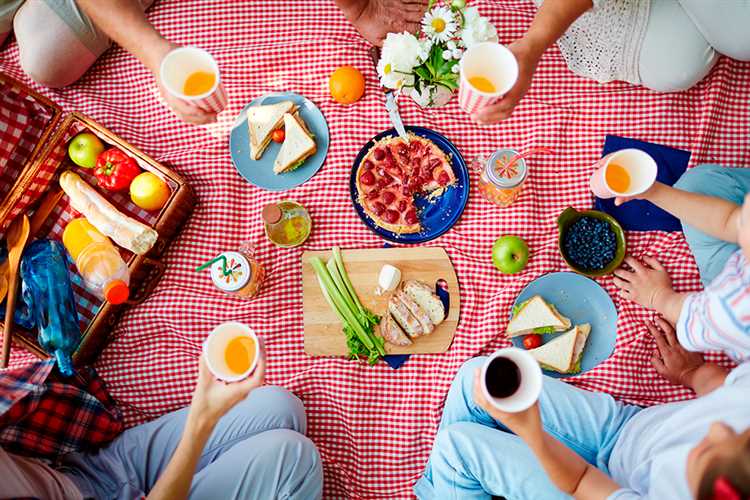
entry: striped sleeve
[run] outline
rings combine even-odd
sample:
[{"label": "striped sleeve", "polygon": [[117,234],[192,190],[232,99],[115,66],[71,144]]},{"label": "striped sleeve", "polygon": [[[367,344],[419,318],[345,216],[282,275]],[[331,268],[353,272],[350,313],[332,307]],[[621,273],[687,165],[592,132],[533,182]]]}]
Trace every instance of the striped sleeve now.
[{"label": "striped sleeve", "polygon": [[722,351],[736,361],[750,360],[750,272],[741,251],[737,251],[728,261],[724,269],[704,291],[688,295],[684,302],[677,325],[677,333],[680,343],[687,349],[693,351]]}]

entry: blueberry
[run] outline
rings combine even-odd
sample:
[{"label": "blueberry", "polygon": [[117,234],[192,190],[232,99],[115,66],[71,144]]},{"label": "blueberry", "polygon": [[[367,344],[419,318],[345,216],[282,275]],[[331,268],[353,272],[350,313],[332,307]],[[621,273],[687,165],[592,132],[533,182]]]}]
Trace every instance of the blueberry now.
[{"label": "blueberry", "polygon": [[580,269],[587,271],[597,271],[606,267],[615,257],[617,242],[614,232],[607,222],[595,218],[584,216],[575,221],[567,230],[563,238],[563,252],[570,262]]}]

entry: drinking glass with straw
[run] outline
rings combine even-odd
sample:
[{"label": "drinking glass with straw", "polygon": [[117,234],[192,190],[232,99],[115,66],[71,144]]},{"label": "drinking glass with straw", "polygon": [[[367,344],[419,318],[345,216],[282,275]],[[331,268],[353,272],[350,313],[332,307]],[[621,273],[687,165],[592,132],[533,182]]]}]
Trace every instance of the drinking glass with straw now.
[{"label": "drinking glass with straw", "polygon": [[252,249],[249,244],[245,244],[237,251],[226,251],[194,269],[198,272],[208,268],[211,274],[212,281],[216,287],[225,292],[238,295],[247,298],[252,298],[257,294],[265,277],[265,269],[255,257]]}]

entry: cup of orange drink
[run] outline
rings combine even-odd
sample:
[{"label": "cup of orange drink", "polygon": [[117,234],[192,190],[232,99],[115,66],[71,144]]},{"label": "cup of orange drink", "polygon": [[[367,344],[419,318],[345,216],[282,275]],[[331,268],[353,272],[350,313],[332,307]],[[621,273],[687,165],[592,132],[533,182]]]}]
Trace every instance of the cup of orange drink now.
[{"label": "cup of orange drink", "polygon": [[514,54],[506,47],[496,42],[484,42],[473,45],[464,52],[459,64],[459,104],[462,109],[470,114],[502,98],[516,83],[518,76],[518,64]]},{"label": "cup of orange drink", "polygon": [[257,366],[260,350],[259,339],[251,327],[238,322],[226,322],[217,326],[209,335],[203,345],[203,354],[209,369],[218,379],[228,382],[233,382],[241,380],[249,376]]},{"label": "cup of orange drink", "polygon": [[163,59],[160,66],[160,80],[169,93],[179,99],[194,105],[206,111],[219,113],[226,105],[226,95],[221,81],[218,65],[213,57],[205,50],[195,47],[179,47],[169,52]]},{"label": "cup of orange drink", "polygon": [[655,160],[648,154],[642,150],[629,148],[613,152],[603,157],[594,165],[596,169],[590,178],[590,186],[593,193],[598,197],[603,199],[634,196],[641,194],[649,189],[655,182],[658,168]]}]

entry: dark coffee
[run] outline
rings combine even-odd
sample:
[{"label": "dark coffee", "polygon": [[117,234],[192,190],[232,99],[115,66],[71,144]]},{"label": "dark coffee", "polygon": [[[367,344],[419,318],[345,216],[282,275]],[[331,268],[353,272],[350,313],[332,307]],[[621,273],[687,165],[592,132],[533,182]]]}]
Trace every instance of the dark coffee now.
[{"label": "dark coffee", "polygon": [[517,391],[520,386],[521,380],[520,370],[516,363],[508,358],[502,356],[493,359],[488,366],[485,377],[485,384],[490,395],[495,398],[506,398],[511,396]]}]

